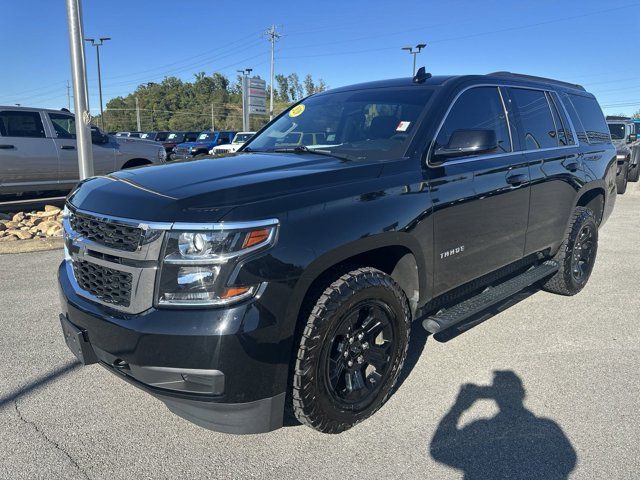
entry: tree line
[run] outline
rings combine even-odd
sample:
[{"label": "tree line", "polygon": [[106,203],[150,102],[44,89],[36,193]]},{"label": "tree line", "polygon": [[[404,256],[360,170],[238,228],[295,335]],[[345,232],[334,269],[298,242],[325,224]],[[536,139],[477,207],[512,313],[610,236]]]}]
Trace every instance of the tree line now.
[{"label": "tree line", "polygon": [[[212,120],[216,130],[240,130],[242,126],[242,112],[241,75],[237,76],[233,82],[226,76],[217,72],[210,75],[199,71],[192,82],[184,81],[176,77],[166,77],[160,82],[151,82],[139,85],[135,90],[127,95],[113,98],[107,102],[104,114],[104,126],[109,131],[128,131],[137,129],[136,106],[136,97],[140,111],[141,129],[145,131],[158,130],[189,130],[198,131],[212,128]],[[295,72],[288,75],[279,74],[275,76],[274,93],[274,113],[279,113],[292,103],[300,100],[306,96],[326,90],[328,86],[321,78],[316,80],[308,73],[302,81]],[[268,121],[268,116],[251,115],[251,130],[257,130]],[[267,109],[270,101],[270,91],[267,87]],[[100,115],[94,117],[94,123],[100,125]]]}]

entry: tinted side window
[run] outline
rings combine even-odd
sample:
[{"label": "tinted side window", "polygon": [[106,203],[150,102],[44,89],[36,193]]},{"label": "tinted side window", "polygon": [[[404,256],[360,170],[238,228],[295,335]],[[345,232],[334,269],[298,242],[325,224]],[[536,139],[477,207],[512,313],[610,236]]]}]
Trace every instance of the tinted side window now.
[{"label": "tinted side window", "polygon": [[565,108],[568,113],[577,135],[577,139],[581,142],[587,143],[588,139],[581,120],[571,101],[566,93],[560,93],[561,101]]},{"label": "tinted side window", "polygon": [[585,130],[589,143],[601,143],[610,141],[609,130],[600,107],[595,98],[572,94],[568,94],[572,103],[574,106]]},{"label": "tinted side window", "polygon": [[71,139],[76,139],[75,121],[74,117],[69,115],[62,114],[48,113],[49,117],[51,121],[58,138]]},{"label": "tinted side window", "polygon": [[525,150],[533,150],[545,148],[554,148],[558,146],[558,136],[550,107],[545,92],[538,90],[511,88],[510,95],[515,104],[519,114],[522,132],[521,133]]},{"label": "tinted side window", "polygon": [[492,153],[503,153],[512,151],[510,136],[503,104],[497,87],[475,87],[464,92],[456,101],[449,112],[437,136],[433,150],[435,151],[440,148],[447,148],[452,134],[459,130],[494,130],[499,147]]},{"label": "tinted side window", "polygon": [[4,136],[15,137],[26,137],[45,138],[45,133],[39,112],[9,111],[4,111],[0,113],[0,134]]},{"label": "tinted side window", "polygon": [[561,146],[574,145],[575,142],[571,128],[565,113],[559,101],[557,96],[547,91],[547,96],[551,107],[558,134],[558,139]]}]

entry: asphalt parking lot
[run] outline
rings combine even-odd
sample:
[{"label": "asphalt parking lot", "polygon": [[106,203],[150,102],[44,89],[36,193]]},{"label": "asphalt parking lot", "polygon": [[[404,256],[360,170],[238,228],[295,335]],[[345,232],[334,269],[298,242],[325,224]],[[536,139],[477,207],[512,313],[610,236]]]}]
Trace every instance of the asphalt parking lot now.
[{"label": "asphalt parking lot", "polygon": [[[447,341],[428,338],[416,323],[406,377],[388,403],[373,418],[338,436],[321,435],[304,426],[290,426],[268,434],[253,436],[233,436],[204,430],[169,413],[163,405],[98,366],[79,367],[64,344],[59,325],[55,273],[62,251],[0,256],[0,344],[3,357],[0,367],[0,478],[130,479],[135,478],[412,478],[525,478],[637,478],[640,470],[640,260],[636,251],[640,242],[640,185],[630,183],[628,193],[620,197],[610,221],[601,229],[598,259],[589,284],[577,297],[565,298],[539,291],[488,320]],[[462,387],[466,384],[486,385],[493,388]]]}]

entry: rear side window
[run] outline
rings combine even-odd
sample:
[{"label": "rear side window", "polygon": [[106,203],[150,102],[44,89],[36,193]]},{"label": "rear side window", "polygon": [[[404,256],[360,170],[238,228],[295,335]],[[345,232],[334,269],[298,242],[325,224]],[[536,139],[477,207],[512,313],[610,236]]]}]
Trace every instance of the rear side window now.
[{"label": "rear side window", "polygon": [[443,148],[447,148],[453,133],[459,130],[493,130],[496,135],[498,147],[492,154],[512,152],[512,147],[504,107],[497,87],[475,87],[464,92],[456,101],[449,112],[436,138],[433,151]]},{"label": "rear side window", "polygon": [[45,133],[39,112],[11,111],[2,111],[0,114],[0,135],[11,137],[21,137],[44,138]]},{"label": "rear side window", "polygon": [[558,147],[558,136],[551,109],[544,91],[518,88],[511,88],[510,95],[515,104],[520,118],[521,130],[521,136],[525,150],[532,150]]},{"label": "rear side window", "polygon": [[586,133],[589,143],[603,143],[610,142],[610,136],[608,127],[601,109],[595,98],[572,94],[568,94],[573,105],[581,121]]},{"label": "rear side window", "polygon": [[575,141],[573,137],[573,133],[566,115],[558,98],[554,93],[547,92],[547,97],[551,106],[552,111],[558,134],[558,138],[560,146],[565,146],[574,145]]}]

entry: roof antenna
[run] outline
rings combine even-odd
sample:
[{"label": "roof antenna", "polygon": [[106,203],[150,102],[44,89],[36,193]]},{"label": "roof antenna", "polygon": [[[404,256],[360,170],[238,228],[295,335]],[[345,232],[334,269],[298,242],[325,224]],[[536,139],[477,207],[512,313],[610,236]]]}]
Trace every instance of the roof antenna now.
[{"label": "roof antenna", "polygon": [[413,83],[422,83],[426,81],[428,79],[432,77],[432,74],[427,72],[426,71],[425,67],[424,66],[419,68],[417,72],[413,78]]}]

